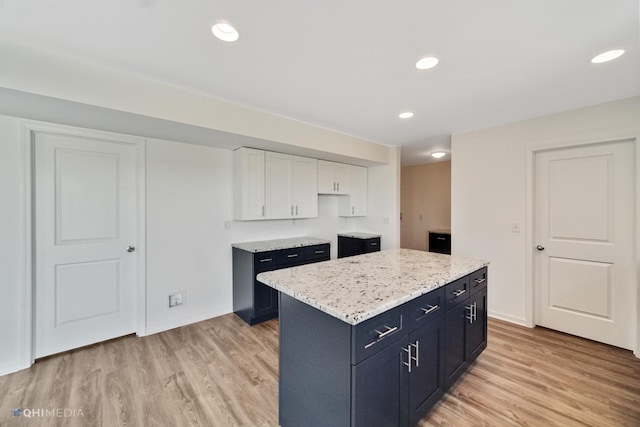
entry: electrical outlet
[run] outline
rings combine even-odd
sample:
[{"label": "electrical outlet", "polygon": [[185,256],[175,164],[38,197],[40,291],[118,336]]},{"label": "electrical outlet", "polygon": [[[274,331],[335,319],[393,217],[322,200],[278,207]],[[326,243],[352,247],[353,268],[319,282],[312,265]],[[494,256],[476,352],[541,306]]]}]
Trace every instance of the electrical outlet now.
[{"label": "electrical outlet", "polygon": [[169,300],[169,308],[173,308],[184,304],[184,300],[183,295],[184,297],[184,292],[176,292],[178,293],[171,294],[168,296]]}]

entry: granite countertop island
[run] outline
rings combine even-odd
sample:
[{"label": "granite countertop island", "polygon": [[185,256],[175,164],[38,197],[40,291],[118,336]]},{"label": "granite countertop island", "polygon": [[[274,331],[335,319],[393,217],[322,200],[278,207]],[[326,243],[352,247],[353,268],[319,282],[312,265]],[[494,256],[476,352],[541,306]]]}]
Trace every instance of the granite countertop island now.
[{"label": "granite countertop island", "polygon": [[488,265],[488,261],[439,254],[407,249],[392,249],[373,253],[280,270],[261,273],[257,276],[257,280],[279,291],[345,322],[351,325],[355,325],[447,284],[472,272]]}]

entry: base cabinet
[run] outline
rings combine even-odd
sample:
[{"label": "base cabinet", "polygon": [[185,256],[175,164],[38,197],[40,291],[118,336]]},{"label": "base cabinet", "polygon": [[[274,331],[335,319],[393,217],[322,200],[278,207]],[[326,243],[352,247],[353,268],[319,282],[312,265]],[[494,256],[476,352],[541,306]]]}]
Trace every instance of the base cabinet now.
[{"label": "base cabinet", "polygon": [[277,317],[278,313],[278,291],[257,281],[256,277],[259,273],[316,262],[330,260],[330,244],[325,244],[254,253],[233,247],[233,311],[246,322],[251,325]]},{"label": "base cabinet", "polygon": [[[486,323],[486,268],[354,326],[348,324],[287,295],[280,294],[280,364],[279,401],[280,423],[282,427],[306,426],[311,427],[410,427],[416,425],[469,365],[472,356],[476,357],[486,346],[486,332],[481,332],[480,324]],[[470,282],[481,277],[485,278],[481,285],[471,290]],[[473,302],[478,302],[476,314],[478,320],[471,323]]]},{"label": "base cabinet", "polygon": [[373,252],[381,251],[381,238],[379,237],[362,238],[338,235],[338,258],[342,258],[352,256]]}]

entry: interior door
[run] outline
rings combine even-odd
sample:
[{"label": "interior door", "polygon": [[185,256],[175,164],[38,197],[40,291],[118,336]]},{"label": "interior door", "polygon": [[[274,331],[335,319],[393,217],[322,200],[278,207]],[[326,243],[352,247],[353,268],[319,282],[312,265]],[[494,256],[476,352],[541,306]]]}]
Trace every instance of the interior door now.
[{"label": "interior door", "polygon": [[634,268],[635,204],[635,154],[633,141],[621,141],[539,152],[535,157],[535,254],[536,324],[602,342],[629,349],[633,349],[636,318],[636,276]]},{"label": "interior door", "polygon": [[34,188],[35,200],[35,357],[41,357],[135,332],[135,312],[137,269],[135,249],[137,242],[137,147],[133,144],[94,138],[39,132],[35,132],[33,138],[35,158]]}]

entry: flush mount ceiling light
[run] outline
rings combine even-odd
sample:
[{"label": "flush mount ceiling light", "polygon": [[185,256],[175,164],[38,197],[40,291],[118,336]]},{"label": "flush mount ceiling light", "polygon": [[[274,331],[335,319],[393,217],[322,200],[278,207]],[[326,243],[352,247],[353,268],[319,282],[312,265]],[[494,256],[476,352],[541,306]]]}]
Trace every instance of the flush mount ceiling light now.
[{"label": "flush mount ceiling light", "polygon": [[617,58],[621,56],[625,53],[625,50],[621,49],[617,49],[615,50],[611,50],[600,54],[591,59],[591,63],[597,64],[607,62]]},{"label": "flush mount ceiling light", "polygon": [[402,119],[406,119],[410,118],[414,116],[414,113],[412,112],[402,112],[404,113],[400,113],[398,117]]},{"label": "flush mount ceiling light", "polygon": [[211,29],[213,34],[219,39],[226,42],[233,42],[239,39],[239,33],[234,27],[227,23],[217,23],[217,24],[213,25]]},{"label": "flush mount ceiling light", "polygon": [[415,65],[417,69],[423,70],[428,69],[435,67],[438,63],[439,61],[437,58],[433,57],[425,57],[417,61]]},{"label": "flush mount ceiling light", "polygon": [[447,153],[440,151],[435,152],[431,153],[431,156],[437,159],[439,159],[445,156],[446,154]]}]

